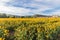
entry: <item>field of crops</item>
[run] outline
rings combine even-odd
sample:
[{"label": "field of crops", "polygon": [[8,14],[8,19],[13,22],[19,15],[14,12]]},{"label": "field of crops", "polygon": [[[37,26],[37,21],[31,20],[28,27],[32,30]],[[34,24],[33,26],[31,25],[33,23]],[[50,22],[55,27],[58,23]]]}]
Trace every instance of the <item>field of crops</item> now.
[{"label": "field of crops", "polygon": [[60,18],[52,18],[54,17],[49,18],[45,17],[47,18],[0,18],[0,40],[60,40]]}]

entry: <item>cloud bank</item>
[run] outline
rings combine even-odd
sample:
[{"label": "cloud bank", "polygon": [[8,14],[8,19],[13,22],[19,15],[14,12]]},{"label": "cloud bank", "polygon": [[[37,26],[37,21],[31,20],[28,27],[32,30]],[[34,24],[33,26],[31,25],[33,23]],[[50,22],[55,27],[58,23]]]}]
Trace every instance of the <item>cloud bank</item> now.
[{"label": "cloud bank", "polygon": [[19,16],[24,15],[29,15],[38,14],[51,15],[60,15],[60,0],[0,0],[0,13],[4,13],[16,15],[21,15]]}]

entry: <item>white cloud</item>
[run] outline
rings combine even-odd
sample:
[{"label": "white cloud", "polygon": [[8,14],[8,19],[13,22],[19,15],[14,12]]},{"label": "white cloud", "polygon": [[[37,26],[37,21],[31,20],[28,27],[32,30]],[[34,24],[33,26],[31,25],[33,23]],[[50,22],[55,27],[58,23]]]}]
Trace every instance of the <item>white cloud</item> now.
[{"label": "white cloud", "polygon": [[12,1],[10,0],[0,0],[0,13],[4,13],[16,15],[30,15],[28,14],[31,10],[25,8],[17,7],[10,6],[6,6],[6,2]]},{"label": "white cloud", "polygon": [[[14,14],[15,15],[15,14],[18,15],[19,14],[19,15],[27,15],[31,10],[25,9],[25,8],[19,8],[19,7],[8,7],[8,6],[0,6],[0,12],[9,14],[10,13],[10,14]],[[14,13],[16,13],[14,14]]]},{"label": "white cloud", "polygon": [[0,1],[5,2],[11,1],[9,0],[0,0]]},{"label": "white cloud", "polygon": [[58,10],[56,11],[51,13],[51,15],[59,15],[60,17],[60,10]]},{"label": "white cloud", "polygon": [[5,3],[10,1],[12,0],[10,0],[0,0],[0,6],[7,4]]},{"label": "white cloud", "polygon": [[60,17],[60,8],[58,9],[54,9],[60,7],[60,0],[42,0],[44,1],[40,1],[45,3],[49,5],[42,6],[41,11],[41,14],[45,14],[46,13],[42,13],[42,11],[53,9],[57,10],[56,11],[52,10],[52,12],[45,15],[59,15]]},{"label": "white cloud", "polygon": [[[29,3],[27,4],[27,3],[26,4],[22,2],[23,4],[22,4],[24,7],[34,7],[34,8],[37,8],[36,10],[27,9],[22,7],[6,6],[6,2],[11,2],[12,1],[12,3],[18,5],[18,1],[17,1],[17,4],[16,4],[16,2],[13,3],[14,0],[0,0],[0,11],[2,13],[14,14],[14,15],[30,15],[30,12],[35,14],[44,14],[44,13],[42,13],[42,11],[49,10],[54,8],[59,7],[60,4],[60,0],[34,0],[35,2],[34,3]],[[60,15],[60,11],[55,11],[55,12],[51,13],[51,15],[57,14],[56,15],[58,14],[58,15]],[[46,4],[48,4],[47,6]],[[45,5],[44,5],[45,2]],[[21,0],[22,1],[22,0]],[[20,1],[19,2],[20,2]],[[41,3],[40,2],[41,2]]]},{"label": "white cloud", "polygon": [[33,1],[40,2],[44,0],[42,0],[35,0]]}]

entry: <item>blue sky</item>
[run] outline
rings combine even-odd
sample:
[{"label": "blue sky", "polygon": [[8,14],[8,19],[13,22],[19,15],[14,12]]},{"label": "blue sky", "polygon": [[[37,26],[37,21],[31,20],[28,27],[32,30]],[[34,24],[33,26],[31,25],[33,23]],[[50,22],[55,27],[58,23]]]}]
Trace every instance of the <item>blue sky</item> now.
[{"label": "blue sky", "polygon": [[0,13],[3,13],[17,15],[32,15],[37,14],[50,15],[60,15],[60,0],[0,0]]}]

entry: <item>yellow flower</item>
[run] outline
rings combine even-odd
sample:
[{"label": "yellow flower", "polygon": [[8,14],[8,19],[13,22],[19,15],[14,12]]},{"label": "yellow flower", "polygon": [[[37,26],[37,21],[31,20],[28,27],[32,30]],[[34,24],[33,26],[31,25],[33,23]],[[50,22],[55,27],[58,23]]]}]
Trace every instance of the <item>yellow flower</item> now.
[{"label": "yellow flower", "polygon": [[0,27],[1,29],[1,25]]},{"label": "yellow flower", "polygon": [[4,30],[5,33],[9,32],[7,31],[9,30]]},{"label": "yellow flower", "polygon": [[5,38],[0,38],[0,40],[5,40]]},{"label": "yellow flower", "polygon": [[3,40],[1,37],[0,40]]}]

